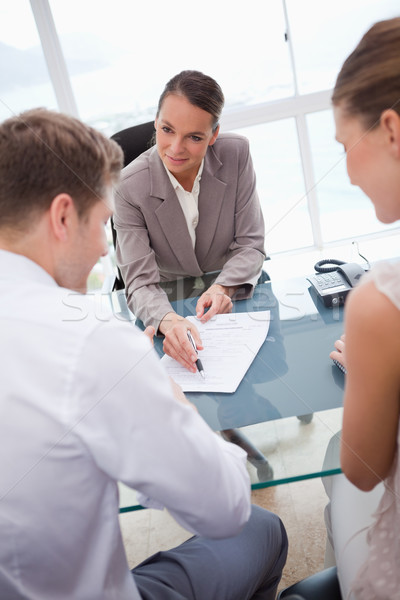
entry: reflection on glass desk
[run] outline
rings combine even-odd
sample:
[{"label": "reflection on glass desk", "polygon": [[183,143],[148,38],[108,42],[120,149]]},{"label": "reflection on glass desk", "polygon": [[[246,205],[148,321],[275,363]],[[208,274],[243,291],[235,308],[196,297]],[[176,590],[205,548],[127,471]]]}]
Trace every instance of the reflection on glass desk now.
[{"label": "reflection on glass desk", "polygon": [[[326,308],[315,295],[306,278],[298,278],[280,282],[266,282],[256,286],[252,299],[234,302],[232,320],[237,312],[271,310],[270,327],[265,341],[235,393],[190,393],[186,394],[212,429],[216,431],[232,430],[239,431],[266,457],[273,470],[273,477],[265,481],[255,465],[249,463],[248,468],[253,488],[265,487],[340,472],[338,456],[335,452],[329,461],[324,461],[328,442],[341,430],[344,375],[328,358],[334,342],[343,332],[343,308]],[[173,301],[175,311],[185,316],[195,314],[197,297]],[[121,510],[132,510],[133,497],[126,488],[121,488]],[[162,356],[162,340],[158,339],[154,345]]]}]

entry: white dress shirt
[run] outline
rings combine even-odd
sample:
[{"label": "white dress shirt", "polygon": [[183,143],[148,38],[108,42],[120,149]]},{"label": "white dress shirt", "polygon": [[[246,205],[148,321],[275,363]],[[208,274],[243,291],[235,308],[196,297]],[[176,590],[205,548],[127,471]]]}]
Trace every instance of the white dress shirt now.
[{"label": "white dress shirt", "polygon": [[0,599],[28,598],[32,600],[85,599],[139,599],[139,594],[127,564],[118,521],[118,480],[138,490],[141,502],[166,507],[179,523],[191,531],[214,538],[236,535],[250,514],[249,481],[245,466],[246,454],[236,446],[225,442],[213,432],[192,408],[174,400],[167,377],[149,340],[133,325],[96,313],[89,298],[59,287],[43,269],[25,257],[0,250],[0,351],[1,361],[0,432],[2,459],[0,463]]},{"label": "white dress shirt", "polygon": [[195,247],[196,239],[196,229],[199,220],[198,199],[200,191],[200,182],[205,160],[203,159],[200,166],[191,191],[187,191],[183,187],[170,171],[164,166],[173,187],[175,191],[184,215],[193,247]]}]

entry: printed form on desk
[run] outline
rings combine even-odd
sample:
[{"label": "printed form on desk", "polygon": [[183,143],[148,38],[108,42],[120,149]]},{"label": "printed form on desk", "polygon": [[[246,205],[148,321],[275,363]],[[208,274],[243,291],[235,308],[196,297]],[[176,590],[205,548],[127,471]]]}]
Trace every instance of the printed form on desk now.
[{"label": "printed form on desk", "polygon": [[260,311],[258,312],[219,314],[206,323],[202,323],[195,317],[186,317],[197,327],[205,349],[198,352],[198,357],[201,361],[204,369],[205,377],[203,380],[199,372],[192,373],[166,354],[161,360],[169,375],[187,392],[220,392],[233,393],[237,388],[266,338],[270,322],[270,311]]}]

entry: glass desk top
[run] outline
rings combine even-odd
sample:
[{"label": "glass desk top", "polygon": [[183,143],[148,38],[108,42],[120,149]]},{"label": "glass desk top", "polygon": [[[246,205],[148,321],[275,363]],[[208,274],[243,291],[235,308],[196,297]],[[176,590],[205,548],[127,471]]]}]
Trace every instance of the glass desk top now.
[{"label": "glass desk top", "polygon": [[[232,319],[235,312],[270,310],[271,320],[267,338],[234,394],[212,393],[186,393],[187,397],[195,404],[199,412],[211,428],[230,440],[240,438],[242,447],[249,448],[248,468],[253,488],[266,487],[340,472],[337,448],[338,434],[341,428],[344,375],[328,358],[335,341],[343,332],[343,307],[327,308],[314,294],[307,279],[302,277],[280,282],[268,282],[257,285],[252,298],[234,303]],[[121,512],[136,509],[135,492],[121,485]],[[195,314],[197,297],[173,302],[174,309],[185,316]],[[162,356],[162,339],[157,339],[154,346]],[[330,452],[326,453],[329,444]]]}]

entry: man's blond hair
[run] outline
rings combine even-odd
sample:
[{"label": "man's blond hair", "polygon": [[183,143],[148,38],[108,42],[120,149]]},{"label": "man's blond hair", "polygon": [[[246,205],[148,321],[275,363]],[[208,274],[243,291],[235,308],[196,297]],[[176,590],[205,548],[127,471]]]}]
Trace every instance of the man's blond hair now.
[{"label": "man's blond hair", "polygon": [[27,228],[32,220],[47,210],[54,198],[61,193],[68,193],[73,199],[79,216],[83,217],[94,203],[104,198],[107,187],[117,183],[123,162],[123,153],[119,146],[99,132],[76,119],[61,113],[40,108],[27,111],[19,115],[8,119],[0,125],[0,229],[23,230]]}]

